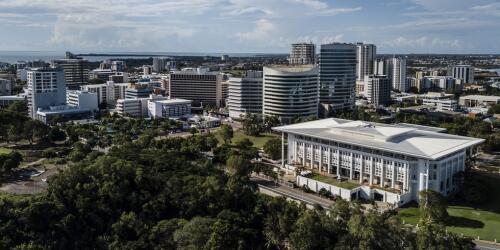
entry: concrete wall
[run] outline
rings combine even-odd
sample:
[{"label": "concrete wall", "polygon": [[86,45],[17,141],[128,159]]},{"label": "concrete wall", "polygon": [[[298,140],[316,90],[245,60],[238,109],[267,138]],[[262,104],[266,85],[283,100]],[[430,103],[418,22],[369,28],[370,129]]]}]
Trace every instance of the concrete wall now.
[{"label": "concrete wall", "polygon": [[297,176],[296,183],[301,187],[305,185],[310,189],[315,192],[318,192],[323,188],[330,191],[333,195],[339,196],[346,200],[350,201],[351,199],[351,193],[356,193],[358,189],[355,189],[351,190],[342,188],[321,182],[317,181],[301,176]]}]

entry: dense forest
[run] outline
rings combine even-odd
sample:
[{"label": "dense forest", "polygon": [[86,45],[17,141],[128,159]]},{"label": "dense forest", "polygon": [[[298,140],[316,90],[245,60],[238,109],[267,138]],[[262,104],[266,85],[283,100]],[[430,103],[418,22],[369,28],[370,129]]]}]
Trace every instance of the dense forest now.
[{"label": "dense forest", "polygon": [[417,232],[403,225],[392,212],[365,211],[357,204],[339,200],[329,209],[316,208],[308,210],[305,205],[259,194],[256,185],[250,181],[250,174],[255,166],[250,162],[257,152],[248,140],[238,142],[231,146],[223,145],[224,152],[213,159],[204,152],[219,151],[212,135],[194,135],[187,138],[171,138],[155,141],[151,135],[143,135],[133,142],[127,142],[112,148],[108,154],[91,153],[50,180],[48,191],[40,195],[30,196],[0,195],[0,249],[290,249],[471,249],[472,241],[446,232],[443,226],[435,222],[432,210]]}]

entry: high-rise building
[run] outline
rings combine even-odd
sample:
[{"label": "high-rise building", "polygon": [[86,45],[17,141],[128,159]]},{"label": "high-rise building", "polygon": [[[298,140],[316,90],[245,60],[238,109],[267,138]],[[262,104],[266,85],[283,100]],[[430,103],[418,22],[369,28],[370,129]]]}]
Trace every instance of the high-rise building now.
[{"label": "high-rise building", "polygon": [[247,71],[245,77],[240,78],[234,77],[230,77],[228,81],[229,83],[228,91],[229,93],[227,104],[229,109],[229,116],[233,118],[239,118],[241,114],[249,113],[253,113],[262,114],[262,100],[263,92],[262,94],[263,75],[262,71]]},{"label": "high-rise building", "polygon": [[356,72],[357,80],[360,81],[364,81],[365,76],[373,74],[374,66],[374,62],[376,55],[376,46],[373,44],[368,44],[358,43],[356,44],[357,50],[357,59]]},{"label": "high-rise building", "polygon": [[164,71],[165,71],[166,59],[164,58],[153,58],[153,72],[160,73]]},{"label": "high-rise building", "polygon": [[66,105],[66,87],[63,70],[60,68],[32,68],[27,71],[28,102],[29,113],[31,118],[36,119],[36,114],[39,109],[46,109],[52,106]]},{"label": "high-rise building", "polygon": [[147,65],[143,65],[143,75],[151,75],[153,71],[152,67]]},{"label": "high-rise building", "polygon": [[311,65],[301,65],[299,66],[282,66],[264,67],[263,72],[263,99],[262,114],[265,116],[278,116],[282,122],[289,123],[293,119],[297,117],[317,117],[318,111],[318,67]]},{"label": "high-rise building", "polygon": [[315,45],[312,43],[294,43],[296,44],[292,44],[292,49],[289,58],[289,63],[292,64],[313,64],[316,62]]},{"label": "high-rise building", "polygon": [[422,78],[421,78],[419,82],[417,82],[419,91],[448,91],[461,90],[463,86],[462,87],[463,83],[461,79],[457,79],[452,77],[442,76],[426,76]]},{"label": "high-rise building", "polygon": [[326,109],[324,113],[327,114],[327,110],[337,110],[354,107],[355,99],[356,65],[356,45],[343,43],[334,43],[321,45],[319,59],[319,73],[320,95],[320,103],[322,107]]},{"label": "high-rise building", "polygon": [[374,60],[373,65],[373,74],[378,75],[385,75],[389,77],[390,79],[392,76],[392,60],[388,60],[383,58],[378,58]]},{"label": "high-rise building", "polygon": [[392,59],[392,88],[401,92],[407,92],[408,88],[406,78],[406,59],[401,57],[395,57],[393,58]]},{"label": "high-rise building", "polygon": [[75,90],[79,89],[81,85],[88,84],[89,76],[89,65],[88,61],[74,56],[72,56],[66,59],[53,60],[51,63],[53,67],[61,67],[64,72],[64,78],[68,89]]},{"label": "high-rise building", "polygon": [[218,72],[208,72],[203,69],[195,70],[176,71],[170,74],[168,86],[169,88],[168,92],[171,98],[177,98],[186,99],[202,103],[204,105],[210,104],[217,106],[223,106],[224,102],[222,90],[222,75]]},{"label": "high-rise building", "polygon": [[382,105],[388,105],[391,100],[391,93],[392,85],[391,81],[387,76],[383,75],[370,75],[366,76],[365,75],[365,79],[364,96],[367,98],[368,102],[377,106]]},{"label": "high-rise building", "polygon": [[462,79],[463,82],[467,84],[474,83],[474,68],[470,65],[453,65],[455,66],[450,66],[448,69],[447,75],[453,77],[453,78]]},{"label": "high-rise building", "polygon": [[118,72],[122,72],[126,70],[126,63],[123,61],[112,61],[110,67],[112,71]]},{"label": "high-rise building", "polygon": [[6,79],[1,79],[0,77],[0,96],[6,96],[11,94],[11,81]]}]

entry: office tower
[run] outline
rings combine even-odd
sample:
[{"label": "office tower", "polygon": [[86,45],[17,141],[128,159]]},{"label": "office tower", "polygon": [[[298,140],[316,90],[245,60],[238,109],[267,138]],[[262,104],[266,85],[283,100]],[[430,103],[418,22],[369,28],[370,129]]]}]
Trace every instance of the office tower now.
[{"label": "office tower", "polygon": [[292,44],[292,49],[289,58],[289,63],[292,64],[315,64],[316,61],[315,46],[313,43],[294,43],[296,44]]},{"label": "office tower", "polygon": [[[442,133],[445,129],[407,124],[385,124],[361,121],[355,121],[333,118],[273,128],[282,134],[284,150],[288,150],[282,166],[291,169],[302,168],[316,173],[316,175],[297,175],[296,180],[297,186],[306,186],[316,193],[323,188],[344,199],[348,200],[361,198],[379,200],[399,206],[414,201],[419,202],[419,192],[426,190],[433,190],[446,196],[453,194],[461,188],[461,181],[454,181],[457,175],[465,170],[467,160],[474,148],[483,143],[483,139],[467,137]],[[360,183],[348,189],[329,184],[328,178],[344,179]],[[286,139],[287,146],[284,145]]]},{"label": "office tower", "polygon": [[64,78],[64,71],[60,68],[32,68],[27,71],[28,102],[29,116],[36,120],[36,114],[39,109],[46,109],[52,106],[66,105],[66,86]]},{"label": "office tower", "polygon": [[165,71],[166,65],[166,58],[153,58],[153,72],[157,73],[161,73],[161,72]]},{"label": "office tower", "polygon": [[302,65],[298,66],[280,66],[264,67],[263,74],[263,99],[262,114],[265,116],[278,116],[282,122],[287,123],[291,122],[294,118],[301,117],[317,117],[318,111],[318,67],[311,65]]},{"label": "office tower", "polygon": [[1,79],[0,77],[0,96],[4,96],[11,95],[11,81],[6,79]]},{"label": "office tower", "polygon": [[374,60],[373,65],[373,74],[376,75],[385,75],[389,78],[392,78],[392,59],[391,59],[378,58]]},{"label": "office tower", "polygon": [[227,55],[222,55],[221,57],[221,61],[227,61],[229,58],[229,56]]},{"label": "office tower", "polygon": [[365,85],[364,90],[364,95],[367,99],[369,104],[373,104],[377,106],[382,105],[386,105],[390,104],[391,100],[391,93],[392,85],[391,80],[387,76],[383,75],[369,75],[365,77],[364,81]]},{"label": "office tower", "polygon": [[74,90],[78,89],[82,85],[88,84],[89,76],[89,66],[88,61],[80,58],[78,58],[71,54],[73,56],[70,56],[66,59],[53,60],[50,64],[54,67],[61,67],[64,72],[64,78],[68,89]]},{"label": "office tower", "polygon": [[392,59],[392,88],[401,92],[407,92],[408,90],[406,79],[406,59],[401,57],[395,57],[393,58]]},{"label": "office tower", "polygon": [[152,67],[147,65],[143,65],[143,75],[151,75],[153,71]]},{"label": "office tower", "polygon": [[357,60],[356,71],[357,81],[364,81],[365,76],[373,74],[374,66],[374,62],[376,55],[376,46],[373,44],[368,44],[358,43],[356,44],[357,50]]},{"label": "office tower", "polygon": [[470,65],[456,65],[452,66],[449,66],[448,69],[447,75],[453,77],[453,78],[462,79],[463,83],[469,84],[474,83],[474,68]]},{"label": "office tower", "polygon": [[126,63],[123,61],[112,61],[110,67],[112,71],[117,72],[122,72],[126,70]]},{"label": "office tower", "polygon": [[223,106],[224,102],[222,91],[222,75],[217,72],[209,72],[204,68],[199,68],[195,70],[190,70],[176,71],[170,74],[168,87],[170,87],[168,91],[171,98],[177,98],[186,99],[202,103],[203,106],[209,104],[217,106]]},{"label": "office tower", "polygon": [[228,81],[229,82],[228,93],[228,100],[227,102],[229,110],[229,116],[233,118],[239,118],[241,114],[249,113],[253,113],[262,114],[262,97],[263,71],[247,71],[245,76],[241,78],[234,77],[230,77]]},{"label": "office tower", "polygon": [[319,59],[319,72],[320,94],[320,105],[326,110],[323,112],[326,116],[330,110],[339,110],[347,108],[353,108],[355,101],[356,62],[356,45],[353,44],[337,43],[321,45]]}]

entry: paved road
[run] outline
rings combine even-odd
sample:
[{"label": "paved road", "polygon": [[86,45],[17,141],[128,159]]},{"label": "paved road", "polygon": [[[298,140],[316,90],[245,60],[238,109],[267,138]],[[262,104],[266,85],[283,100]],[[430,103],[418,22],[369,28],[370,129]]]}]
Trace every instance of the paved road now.
[{"label": "paved road", "polygon": [[483,250],[500,250],[500,245],[496,244],[493,244],[482,241],[474,241],[474,242],[476,245],[476,249]]},{"label": "paved road", "polygon": [[309,205],[313,205],[318,204],[325,208],[329,208],[333,203],[331,200],[319,197],[315,195],[306,193],[297,189],[281,185],[275,185],[275,183],[271,181],[266,180],[256,177],[252,177],[252,180],[258,184],[259,188],[270,191],[294,200],[304,202]]}]

